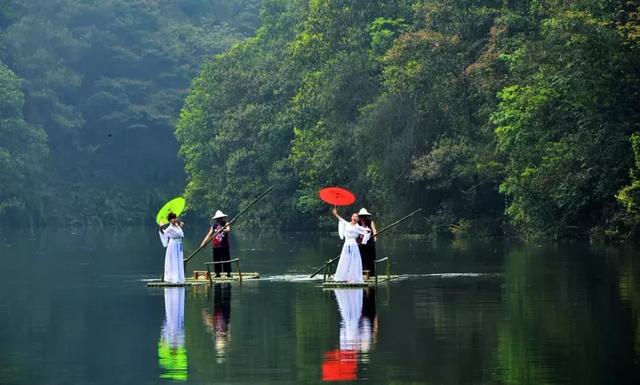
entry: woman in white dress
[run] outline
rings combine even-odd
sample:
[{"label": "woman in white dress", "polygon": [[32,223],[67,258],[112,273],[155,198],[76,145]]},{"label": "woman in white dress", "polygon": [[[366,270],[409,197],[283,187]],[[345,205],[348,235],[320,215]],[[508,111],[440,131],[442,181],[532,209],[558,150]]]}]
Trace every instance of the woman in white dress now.
[{"label": "woman in white dress", "polygon": [[182,239],[185,236],[181,227],[183,223],[177,217],[173,212],[168,215],[169,224],[166,228],[160,227],[159,233],[163,246],[166,247],[164,273],[163,281],[168,283],[181,284],[185,282]]},{"label": "woman in white dress", "polygon": [[352,214],[350,223],[338,215],[336,208],[334,206],[332,213],[339,221],[339,234],[340,238],[345,240],[334,277],[334,281],[342,281],[352,283],[362,283],[363,281],[361,256],[359,251],[357,239],[360,234],[364,236],[362,242],[366,244],[371,234],[371,230],[367,228],[363,227],[358,224],[358,216],[356,213]]}]

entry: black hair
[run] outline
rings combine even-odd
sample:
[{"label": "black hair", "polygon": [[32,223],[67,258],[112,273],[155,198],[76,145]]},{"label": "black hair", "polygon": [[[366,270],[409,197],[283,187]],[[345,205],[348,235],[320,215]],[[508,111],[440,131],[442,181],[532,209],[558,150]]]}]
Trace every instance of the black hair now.
[{"label": "black hair", "polygon": [[359,216],[359,221],[367,227],[371,227],[371,224],[372,220],[367,216]]},{"label": "black hair", "polygon": [[172,212],[168,214],[167,218],[170,222],[171,219],[173,219],[177,218],[177,215],[174,213]]}]

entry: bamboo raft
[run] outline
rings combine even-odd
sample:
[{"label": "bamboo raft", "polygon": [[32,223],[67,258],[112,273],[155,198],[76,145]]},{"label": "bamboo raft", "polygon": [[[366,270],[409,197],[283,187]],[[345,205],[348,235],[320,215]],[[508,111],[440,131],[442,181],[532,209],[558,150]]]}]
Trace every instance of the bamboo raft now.
[{"label": "bamboo raft", "polygon": [[334,281],[331,274],[332,266],[341,256],[336,257],[336,258],[328,260],[323,267],[316,270],[309,278],[313,278],[318,273],[323,272],[323,288],[356,288],[377,286],[380,282],[388,282],[400,279],[400,275],[391,275],[390,270],[391,263],[388,257],[380,259],[374,261],[375,264],[386,262],[386,273],[377,275],[369,278],[369,273],[367,270],[363,270],[364,276],[364,282],[358,283],[339,281]]},{"label": "bamboo raft", "polygon": [[185,279],[185,283],[180,284],[165,282],[159,279],[147,282],[147,287],[184,287],[221,283],[230,283],[241,282],[244,280],[255,280],[260,278],[260,274],[257,272],[245,272],[240,274],[232,272],[230,278],[223,274],[219,277],[215,277],[214,275],[209,275],[207,271],[199,271],[197,270],[193,272],[193,276]]},{"label": "bamboo raft", "polygon": [[165,282],[159,279],[155,280],[149,281],[147,283],[147,287],[167,288],[172,287],[190,287],[190,286],[207,284],[209,283],[204,281],[200,282],[190,279],[186,279],[184,283],[180,284],[181,283],[173,283]]},{"label": "bamboo raft", "polygon": [[253,280],[258,279],[262,276],[257,272],[244,272],[240,273],[236,272],[232,272],[230,277],[227,277],[225,273],[221,274],[220,277],[216,277],[208,271],[204,270],[193,270],[193,276],[189,279],[195,282],[200,282],[207,283],[210,281],[214,283],[241,282],[244,280]]},{"label": "bamboo raft", "polygon": [[399,275],[382,275],[377,278],[373,277],[366,279],[361,283],[356,283],[344,282],[329,280],[324,281],[322,285],[324,289],[347,288],[359,288],[374,287],[380,283],[393,281],[398,280],[402,277]]}]

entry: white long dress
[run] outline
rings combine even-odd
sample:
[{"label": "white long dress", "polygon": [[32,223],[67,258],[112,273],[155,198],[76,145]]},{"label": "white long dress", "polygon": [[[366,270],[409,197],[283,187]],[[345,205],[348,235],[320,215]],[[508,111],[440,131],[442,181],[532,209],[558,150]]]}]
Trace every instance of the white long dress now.
[{"label": "white long dress", "polygon": [[[334,276],[334,281],[343,281],[353,283],[362,283],[363,281],[361,256],[359,250],[356,240],[359,235],[363,235],[367,240],[370,234],[370,229],[361,226],[357,224],[354,225],[340,218],[338,226],[340,238],[345,240],[337,267]],[[362,241],[366,244],[366,239]]]},{"label": "white long dress", "polygon": [[164,282],[173,283],[181,284],[185,282],[182,239],[184,236],[183,230],[177,225],[170,225],[162,232],[160,232],[160,237],[164,247],[166,247],[164,273]]}]

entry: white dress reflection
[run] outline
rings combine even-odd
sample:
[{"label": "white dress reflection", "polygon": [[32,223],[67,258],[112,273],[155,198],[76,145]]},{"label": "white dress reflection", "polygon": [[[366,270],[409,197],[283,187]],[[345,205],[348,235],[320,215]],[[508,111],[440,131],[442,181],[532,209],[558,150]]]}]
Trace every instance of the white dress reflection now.
[{"label": "white dress reflection", "polygon": [[340,350],[360,350],[361,342],[361,331],[359,325],[360,318],[362,311],[362,307],[363,293],[362,289],[336,289],[335,293],[341,316],[340,341]]},{"label": "white dress reflection", "polygon": [[[357,379],[358,362],[367,362],[370,349],[374,340],[377,323],[375,316],[375,292],[367,292],[365,297],[362,289],[334,289],[341,317],[339,349],[325,353],[322,369],[322,375],[323,381],[348,381]],[[365,302],[363,308],[363,297]]]},{"label": "white dress reflection", "polygon": [[185,287],[172,287],[164,289],[165,311],[165,320],[162,327],[160,340],[158,346],[159,365],[163,371],[160,376],[160,378],[176,381],[187,381],[187,354],[185,346],[184,311],[185,291]]}]

